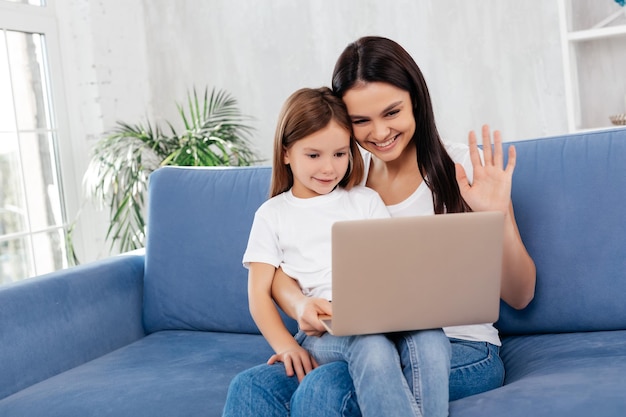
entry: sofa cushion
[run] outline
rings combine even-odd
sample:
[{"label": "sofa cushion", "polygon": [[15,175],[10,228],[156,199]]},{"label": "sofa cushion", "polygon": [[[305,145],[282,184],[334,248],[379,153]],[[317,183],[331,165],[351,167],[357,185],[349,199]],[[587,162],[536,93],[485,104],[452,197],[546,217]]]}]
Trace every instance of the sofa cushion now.
[{"label": "sofa cushion", "polygon": [[[148,332],[177,329],[250,333],[259,333],[249,313],[247,299],[247,271],[241,264],[255,210],[268,198],[271,168],[267,167],[215,168],[163,167],[150,176],[149,190],[148,221],[144,286],[144,324]],[[291,330],[295,332],[295,322],[287,320]]]},{"label": "sofa cushion", "polygon": [[50,417],[89,416],[107,417],[198,416],[217,416],[221,414],[230,381],[238,372],[265,361],[273,353],[261,335],[180,331],[167,331],[155,333],[123,348],[23,390],[0,401],[0,416],[7,417],[42,416]]},{"label": "sofa cushion", "polygon": [[520,336],[505,338],[501,352],[506,371],[505,385],[501,388],[452,402],[449,415],[459,417],[499,416],[516,417],[546,417],[561,416],[576,417],[599,416],[621,416],[626,408],[626,397],[624,393],[624,383],[626,372],[626,331],[598,332]]},{"label": "sofa cushion", "polygon": [[626,162],[626,128],[611,131],[586,133],[536,140],[516,142],[517,162],[514,175],[512,196],[520,233],[537,267],[537,284],[535,298],[525,310],[517,311],[503,305],[498,326],[503,334],[521,334],[625,329],[626,308],[622,299],[615,294],[626,294]]}]

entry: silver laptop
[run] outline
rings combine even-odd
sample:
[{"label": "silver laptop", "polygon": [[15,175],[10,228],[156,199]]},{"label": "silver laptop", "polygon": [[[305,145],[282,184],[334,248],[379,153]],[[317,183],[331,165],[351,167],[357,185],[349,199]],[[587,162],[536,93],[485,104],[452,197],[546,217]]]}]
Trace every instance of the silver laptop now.
[{"label": "silver laptop", "polygon": [[495,322],[499,316],[504,216],[499,212],[476,212],[428,216],[404,217],[336,222],[332,230],[332,303],[333,315],[321,317],[322,322],[331,334],[341,336],[425,329]]}]

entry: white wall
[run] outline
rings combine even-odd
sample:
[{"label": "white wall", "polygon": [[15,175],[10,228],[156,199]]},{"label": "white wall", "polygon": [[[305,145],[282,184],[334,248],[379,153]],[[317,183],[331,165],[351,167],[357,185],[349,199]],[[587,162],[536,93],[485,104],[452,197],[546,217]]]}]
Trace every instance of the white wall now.
[{"label": "white wall", "polygon": [[[102,131],[112,128],[116,120],[135,122],[144,117],[177,121],[176,102],[183,102],[188,88],[209,86],[226,89],[237,98],[243,112],[255,118],[254,146],[269,160],[276,118],[284,99],[298,87],[328,85],[335,60],[348,43],[363,35],[382,35],[396,40],[410,52],[423,70],[430,89],[441,134],[446,140],[465,141],[469,130],[486,123],[501,130],[506,141],[565,133],[567,129],[557,1],[533,0],[399,0],[392,2],[377,0],[255,0],[107,0],[56,0],[65,68],[66,99],[71,110],[70,124],[76,172],[85,172],[89,150]],[[88,231],[86,238],[96,243],[86,245],[85,261],[103,255],[102,230]],[[88,215],[91,228],[106,221],[106,215],[93,212]]]},{"label": "white wall", "polygon": [[[148,61],[146,48],[143,5],[140,1],[110,0],[106,2],[78,0],[58,0],[53,3],[57,9],[59,37],[63,63],[63,80],[65,96],[57,99],[64,100],[68,111],[66,119],[70,134],[68,138],[60,138],[63,146],[71,146],[73,159],[60,162],[74,165],[74,172],[78,173],[77,178],[63,178],[67,195],[82,195],[82,178],[89,162],[91,149],[105,131],[112,128],[117,120],[137,122],[149,115],[150,101],[152,94],[148,77]],[[108,224],[108,212],[87,203],[68,204],[68,220],[78,219],[74,240],[82,263],[109,255],[109,244],[104,241]]]},{"label": "white wall", "polygon": [[469,129],[475,129],[485,122],[501,129],[508,140],[521,139],[566,132],[566,123],[559,27],[556,2],[501,0],[401,0],[389,3],[378,0],[311,1],[271,0],[252,2],[242,0],[169,2],[148,0],[144,2],[147,49],[150,58],[149,77],[153,87],[152,110],[170,118],[176,118],[172,99],[182,100],[189,85],[214,85],[231,91],[239,100],[244,111],[257,118],[257,146],[269,158],[276,117],[283,100],[298,87],[328,85],[336,58],[348,43],[363,35],[387,36],[399,42],[413,55],[425,74],[436,109],[436,115],[442,135],[448,140],[465,141]]}]

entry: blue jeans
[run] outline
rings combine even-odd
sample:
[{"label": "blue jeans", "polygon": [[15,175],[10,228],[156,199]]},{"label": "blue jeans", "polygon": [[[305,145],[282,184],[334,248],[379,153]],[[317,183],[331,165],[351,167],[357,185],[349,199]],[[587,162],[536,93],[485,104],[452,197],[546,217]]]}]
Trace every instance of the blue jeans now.
[{"label": "blue jeans", "polygon": [[[450,343],[441,329],[425,331],[338,337],[326,333],[320,337],[310,337],[301,332],[295,338],[316,360],[320,365],[336,361],[346,361],[352,379],[359,407],[363,416],[385,416],[392,412],[396,415],[409,416],[448,416],[448,381],[450,361]],[[401,363],[399,346],[405,348],[403,355],[410,364]]]},{"label": "blue jeans", "polygon": [[[316,415],[322,417],[338,416],[347,417],[360,417],[361,413],[357,403],[353,384],[345,362],[335,362],[319,367],[306,376],[299,386],[296,377],[287,377],[283,364],[257,366],[241,373],[234,378],[230,385],[224,411],[224,417],[243,416],[293,417],[310,415],[311,410],[316,410]],[[504,368],[500,358],[498,347],[484,342],[473,342],[455,339],[451,339],[451,366],[449,382],[449,397],[451,401],[500,387],[504,380]],[[408,347],[399,346],[401,356],[406,355]]]},{"label": "blue jeans", "polygon": [[449,383],[450,401],[452,401],[491,390],[502,386],[504,382],[505,372],[504,365],[500,357],[499,351],[499,347],[486,342],[476,342],[450,338],[452,350],[451,369]]}]

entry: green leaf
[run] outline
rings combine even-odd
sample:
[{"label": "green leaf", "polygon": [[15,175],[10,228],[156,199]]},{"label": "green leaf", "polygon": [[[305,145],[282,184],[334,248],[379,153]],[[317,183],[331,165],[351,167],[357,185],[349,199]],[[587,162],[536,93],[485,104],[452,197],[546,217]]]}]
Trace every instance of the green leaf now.
[{"label": "green leaf", "polygon": [[120,121],[95,144],[93,154],[83,178],[83,183],[87,197],[101,206],[109,209],[110,222],[106,237],[112,250],[116,247],[122,251],[144,247],[146,223],[144,217],[148,179],[151,172],[164,165],[192,166],[249,165],[260,162],[250,144],[251,135],[254,130],[249,124],[252,118],[241,113],[235,100],[227,91],[205,88],[200,97],[195,87],[187,92],[186,107],[176,104],[183,129],[178,132],[171,121],[165,121],[167,133],[157,125],[148,121],[133,124]]}]

